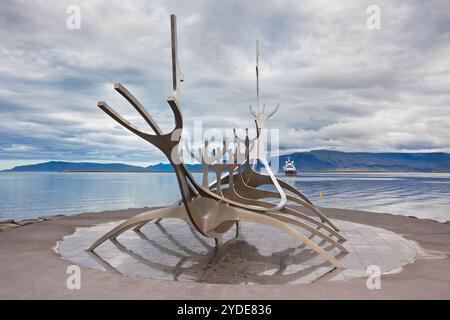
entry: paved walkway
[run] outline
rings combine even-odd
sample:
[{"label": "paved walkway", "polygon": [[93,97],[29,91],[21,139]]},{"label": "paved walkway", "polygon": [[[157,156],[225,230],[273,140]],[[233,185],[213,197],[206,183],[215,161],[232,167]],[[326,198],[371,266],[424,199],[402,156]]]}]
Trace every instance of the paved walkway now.
[{"label": "paved walkway", "polygon": [[[117,242],[107,241],[95,250],[95,255],[85,250],[97,239],[121,222],[111,222],[77,230],[74,234],[65,237],[58,247],[58,252],[66,259],[76,264],[107,272],[117,273],[131,277],[141,277],[149,279],[227,284],[293,284],[310,283],[318,280],[335,269],[331,264],[313,250],[279,230],[263,225],[245,222],[241,222],[239,238],[235,238],[235,231],[230,231],[225,236],[225,245],[216,253],[213,239],[205,238],[193,230],[183,221],[176,219],[166,219],[158,223],[149,223],[139,232],[130,230],[120,236]],[[347,240],[343,244],[350,252],[344,255],[336,248],[315,236],[303,230],[303,234],[341,261],[345,270],[336,270],[329,281],[345,280],[351,278],[368,276],[367,270],[373,272],[388,272],[399,268],[411,262],[416,256],[415,245],[395,233],[379,228],[347,221],[334,220]]]},{"label": "paved walkway", "polygon": [[405,265],[400,269],[381,276],[381,290],[369,290],[366,285],[367,279],[347,277],[338,281],[329,281],[338,275],[338,270],[334,270],[313,283],[297,283],[260,285],[202,283],[181,281],[146,279],[142,277],[131,277],[81,266],[81,290],[67,290],[67,269],[73,262],[62,259],[55,250],[57,242],[74,233],[77,227],[87,227],[124,219],[144,210],[133,209],[120,211],[78,215],[62,219],[42,222],[0,232],[0,298],[5,299],[26,298],[61,299],[103,299],[107,298],[148,299],[188,298],[203,299],[213,298],[256,299],[272,298],[279,299],[294,299],[305,298],[320,299],[327,298],[348,299],[431,298],[450,299],[450,265],[448,255],[450,251],[450,225],[436,222],[386,214],[334,209],[324,209],[325,213],[333,219],[367,225],[393,232],[414,243],[417,250],[417,256],[413,262]]}]

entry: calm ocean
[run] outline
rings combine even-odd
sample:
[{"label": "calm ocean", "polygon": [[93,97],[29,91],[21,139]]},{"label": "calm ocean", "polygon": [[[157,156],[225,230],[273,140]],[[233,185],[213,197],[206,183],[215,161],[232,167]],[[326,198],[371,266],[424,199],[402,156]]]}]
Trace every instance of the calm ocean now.
[{"label": "calm ocean", "polygon": [[[108,210],[169,205],[179,200],[179,192],[174,173],[74,173],[32,172],[0,172],[0,220],[8,218],[18,219],[35,218],[43,215],[70,214]],[[297,177],[282,178],[294,184],[320,206],[363,210],[413,216],[441,221],[450,220],[450,174],[404,173],[303,173]],[[319,196],[321,191],[324,196],[322,200]],[[200,181],[200,174],[195,174]]]}]

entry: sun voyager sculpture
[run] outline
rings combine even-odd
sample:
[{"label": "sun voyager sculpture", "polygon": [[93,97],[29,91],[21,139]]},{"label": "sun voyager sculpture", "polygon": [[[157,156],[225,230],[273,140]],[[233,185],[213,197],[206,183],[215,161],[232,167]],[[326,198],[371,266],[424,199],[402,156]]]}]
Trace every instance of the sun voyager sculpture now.
[{"label": "sun voyager sculpture", "polygon": [[[222,236],[235,227],[236,236],[239,236],[239,221],[246,221],[266,225],[283,231],[319,254],[336,267],[343,267],[338,259],[326,249],[338,248],[341,253],[349,252],[342,244],[345,240],[334,223],[329,219],[299,190],[285,181],[278,179],[272,171],[266,158],[265,141],[262,137],[267,120],[278,110],[278,105],[271,111],[259,110],[258,48],[257,52],[257,95],[256,110],[250,109],[256,125],[256,138],[250,139],[248,133],[242,138],[235,133],[234,148],[230,147],[230,142],[224,139],[223,148],[215,148],[210,156],[208,152],[208,141],[205,141],[204,148],[196,153],[191,152],[192,156],[203,164],[203,180],[201,184],[197,182],[179,157],[181,134],[183,127],[183,117],[181,111],[178,92],[183,76],[180,70],[178,59],[176,17],[171,15],[171,35],[173,94],[167,100],[174,117],[175,124],[173,130],[164,133],[141,103],[120,83],[114,84],[114,89],[130,103],[142,117],[154,133],[146,133],[125,119],[105,102],[101,101],[97,104],[100,109],[125,128],[155,146],[167,157],[175,172],[181,195],[181,199],[176,205],[150,210],[136,215],[121,223],[98,239],[87,250],[93,251],[106,240],[116,241],[119,235],[131,229],[138,230],[151,221],[167,218],[176,218],[184,220],[189,226],[205,237],[215,238],[217,249],[222,243]],[[265,167],[265,175],[255,169],[258,161]],[[207,174],[211,171],[215,173],[216,180],[209,183]],[[270,186],[274,191],[260,186]],[[256,147],[256,153],[249,152]],[[296,206],[288,206],[288,201]],[[299,207],[306,208],[300,212]],[[315,236],[319,241],[313,241]],[[311,235],[304,235],[305,231]],[[226,155],[227,161],[223,160]]]}]

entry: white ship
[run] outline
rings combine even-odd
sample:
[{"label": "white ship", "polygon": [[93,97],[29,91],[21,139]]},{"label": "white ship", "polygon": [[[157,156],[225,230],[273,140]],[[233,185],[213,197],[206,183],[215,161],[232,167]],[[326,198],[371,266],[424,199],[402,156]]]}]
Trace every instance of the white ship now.
[{"label": "white ship", "polygon": [[290,176],[295,176],[297,174],[297,170],[295,166],[294,167],[294,163],[289,156],[285,163],[284,169],[285,175]]}]

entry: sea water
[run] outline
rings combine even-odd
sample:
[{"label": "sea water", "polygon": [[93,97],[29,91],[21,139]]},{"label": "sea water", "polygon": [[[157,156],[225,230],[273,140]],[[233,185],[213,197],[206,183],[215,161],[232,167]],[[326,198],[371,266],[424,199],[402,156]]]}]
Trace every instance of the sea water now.
[{"label": "sea water", "polygon": [[[69,215],[84,212],[88,212],[169,205],[179,200],[180,194],[175,175],[171,173],[141,173],[45,172],[0,172],[0,220],[8,218],[16,219],[35,218],[45,215],[65,214]],[[388,213],[434,219],[440,221],[450,220],[450,174],[444,173],[302,173],[295,177],[279,177],[299,188],[320,207],[330,207]],[[201,174],[195,173],[196,180],[201,181]]]}]

